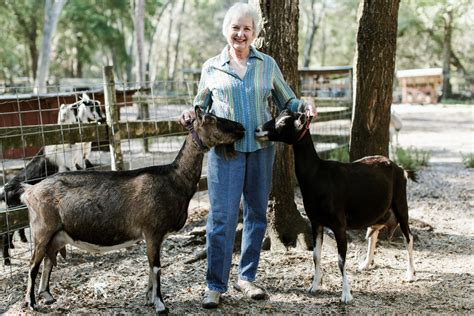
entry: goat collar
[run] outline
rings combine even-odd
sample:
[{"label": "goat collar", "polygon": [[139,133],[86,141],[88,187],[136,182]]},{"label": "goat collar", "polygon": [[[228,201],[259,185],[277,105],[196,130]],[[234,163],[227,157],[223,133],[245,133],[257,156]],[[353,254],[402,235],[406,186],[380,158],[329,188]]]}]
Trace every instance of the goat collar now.
[{"label": "goat collar", "polygon": [[309,131],[311,122],[313,117],[312,116],[308,116],[307,120],[303,129],[301,133],[296,142],[298,142],[305,136],[306,132],[308,132]]},{"label": "goat collar", "polygon": [[191,134],[194,142],[200,150],[205,151],[207,151],[209,148],[204,144],[199,136],[195,130],[193,124],[194,121],[189,121],[186,125],[185,127]]}]

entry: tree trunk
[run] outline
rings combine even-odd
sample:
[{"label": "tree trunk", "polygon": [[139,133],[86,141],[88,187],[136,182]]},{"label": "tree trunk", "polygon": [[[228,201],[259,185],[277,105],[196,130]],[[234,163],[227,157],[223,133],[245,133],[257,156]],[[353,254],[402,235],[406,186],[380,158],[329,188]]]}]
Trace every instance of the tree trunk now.
[{"label": "tree trunk", "polygon": [[149,48],[147,66],[150,82],[154,81],[156,76],[156,70],[157,66],[156,57],[158,54],[158,47],[159,37],[161,33],[162,29],[160,26],[160,21],[167,7],[171,2],[171,0],[166,1],[161,7],[157,7],[157,9],[154,15],[152,20],[155,23],[154,28],[153,35],[151,36],[151,40]]},{"label": "tree trunk", "polygon": [[145,4],[145,0],[134,0],[133,16],[133,20],[136,38],[137,56],[136,64],[137,68],[137,81],[142,88],[145,87],[145,66],[144,29],[144,22]]},{"label": "tree trunk", "polygon": [[451,55],[452,55],[451,51],[451,47],[452,27],[453,13],[451,9],[449,9],[443,14],[444,26],[444,30],[443,53],[443,65],[442,70],[443,76],[442,95],[442,99],[445,100],[451,97],[452,91],[450,81],[450,73]]},{"label": "tree trunk", "polygon": [[65,0],[46,0],[45,3],[44,20],[43,33],[40,54],[39,52],[38,64],[35,89],[37,93],[47,93],[47,88],[46,83],[48,78],[52,41],[60,14],[65,3]]},{"label": "tree trunk", "polygon": [[168,29],[167,38],[165,63],[166,73],[166,80],[170,80],[171,75],[171,71],[169,65],[170,65],[171,51],[171,39],[172,31],[174,16],[174,8],[175,2],[172,2],[171,5],[170,9],[170,13],[168,23]]},{"label": "tree trunk", "polygon": [[179,17],[178,23],[177,38],[175,44],[175,52],[172,76],[171,75],[172,80],[176,81],[176,77],[178,65],[179,52],[179,48],[181,39],[182,28],[184,16],[185,9],[185,5],[186,1],[182,0],[182,4],[181,11]]},{"label": "tree trunk", "polygon": [[399,0],[374,1],[366,0],[361,0],[359,10],[359,24],[354,65],[355,73],[354,79],[355,95],[353,107],[353,119],[350,144],[350,160],[354,161],[368,155],[388,155],[390,111],[392,100],[393,81],[395,64],[397,29],[397,21],[399,5]]},{"label": "tree trunk", "polygon": [[308,29],[306,34],[304,46],[303,65],[305,67],[309,67],[311,60],[311,54],[313,46],[315,36],[320,24],[321,19],[323,15],[325,2],[323,1],[321,10],[318,16],[316,16],[315,0],[311,0],[311,9],[309,13],[308,24]]},{"label": "tree trunk", "polygon": [[[278,143],[273,171],[273,180],[269,203],[268,216],[268,233],[271,251],[280,251],[285,250],[290,246],[296,246],[306,249],[310,248],[311,243],[310,234],[310,227],[298,211],[294,202],[294,180],[289,183],[288,179],[295,179],[294,172],[294,164],[292,148],[286,144]],[[278,64],[287,82],[294,91],[299,94],[298,81],[298,20],[299,14],[298,1],[286,0],[255,0],[252,4],[261,9],[264,24],[264,28],[256,42],[260,49],[274,58]]]}]

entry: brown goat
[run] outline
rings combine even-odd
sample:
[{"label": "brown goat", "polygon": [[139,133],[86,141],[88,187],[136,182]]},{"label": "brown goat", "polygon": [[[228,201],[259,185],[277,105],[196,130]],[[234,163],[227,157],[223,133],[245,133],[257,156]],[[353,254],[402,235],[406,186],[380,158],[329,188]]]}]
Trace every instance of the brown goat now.
[{"label": "brown goat", "polygon": [[312,224],[313,240],[314,245],[313,258],[315,269],[313,280],[309,289],[309,293],[315,293],[321,284],[321,271],[320,264],[323,235],[323,226],[331,229],[335,236],[339,257],[338,263],[342,276],[342,302],[349,303],[352,299],[348,280],[345,269],[347,246],[346,229],[369,228],[366,237],[370,237],[368,256],[362,268],[366,268],[371,264],[379,230],[387,226],[390,236],[399,224],[406,241],[408,254],[408,265],[407,276],[408,280],[413,280],[415,274],[412,257],[413,239],[408,223],[408,209],[406,195],[406,188],[407,178],[416,181],[416,176],[414,172],[406,171],[384,156],[374,156],[366,157],[351,163],[345,163],[320,159],[314,147],[311,135],[308,131],[311,120],[303,113],[294,113],[286,109],[276,118],[266,123],[256,131],[256,136],[263,140],[278,141],[293,145],[296,174],[302,194],[305,211]]},{"label": "brown goat", "polygon": [[87,171],[59,173],[33,186],[27,184],[21,200],[28,206],[32,238],[34,243],[25,301],[29,308],[34,309],[36,305],[34,291],[35,281],[41,261],[45,262],[38,293],[44,297],[46,305],[55,301],[49,290],[49,279],[52,268],[56,263],[57,252],[62,250],[67,243],[91,252],[102,252],[130,246],[143,239],[146,241],[149,270],[149,280],[147,290],[147,303],[154,305],[156,312],[167,312],[160,289],[160,255],[161,245],[166,235],[182,228],[187,218],[189,202],[197,189],[197,184],[200,178],[204,154],[211,146],[232,144],[244,135],[244,127],[240,124],[208,113],[204,114],[196,107],[196,120],[189,127],[190,131],[177,157],[171,164],[126,171]]}]

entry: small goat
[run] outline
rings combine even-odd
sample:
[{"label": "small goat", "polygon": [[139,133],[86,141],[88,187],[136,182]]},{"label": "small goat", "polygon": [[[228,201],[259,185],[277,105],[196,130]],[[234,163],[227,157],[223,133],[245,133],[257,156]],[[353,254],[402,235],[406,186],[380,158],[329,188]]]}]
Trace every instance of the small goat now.
[{"label": "small goat", "polygon": [[313,259],[315,266],[313,281],[308,291],[313,294],[321,284],[321,270],[320,263],[323,238],[323,226],[331,229],[335,236],[339,257],[338,263],[342,276],[342,302],[349,303],[352,299],[350,288],[345,268],[347,245],[346,229],[368,228],[369,247],[367,258],[361,268],[368,268],[373,260],[373,254],[379,230],[388,227],[390,237],[399,224],[406,241],[408,256],[407,280],[413,280],[415,273],[412,256],[413,238],[408,223],[408,209],[406,195],[407,178],[417,181],[413,171],[406,171],[384,156],[371,156],[349,163],[340,162],[320,159],[314,147],[310,133],[308,132],[311,119],[303,113],[294,113],[286,108],[280,115],[257,129],[256,136],[263,140],[278,141],[293,145],[296,174],[303,198],[306,213],[311,222],[314,242]]},{"label": "small goat", "polygon": [[146,241],[149,266],[149,280],[147,290],[147,302],[154,305],[157,312],[166,312],[160,288],[160,255],[161,245],[166,235],[182,228],[187,218],[188,205],[197,188],[197,184],[200,178],[204,153],[212,146],[231,144],[242,137],[245,130],[240,123],[217,117],[209,113],[203,113],[196,107],[196,120],[187,127],[190,131],[177,157],[171,164],[126,171],[88,171],[59,173],[33,186],[26,185],[22,200],[28,206],[31,230],[34,243],[34,247],[30,265],[29,278],[26,294],[26,304],[33,310],[36,305],[34,292],[35,280],[41,263],[44,258],[43,271],[39,288],[39,294],[44,297],[46,304],[55,302],[49,290],[49,279],[52,268],[56,263],[56,255],[67,243],[91,252],[102,252],[130,246],[143,239]]},{"label": "small goat", "polygon": [[100,102],[96,100],[91,100],[87,94],[83,92],[82,98],[78,101],[74,103],[70,104],[61,104],[58,115],[58,124],[72,124],[77,122],[81,123],[94,122],[105,123],[105,118],[101,110]]}]

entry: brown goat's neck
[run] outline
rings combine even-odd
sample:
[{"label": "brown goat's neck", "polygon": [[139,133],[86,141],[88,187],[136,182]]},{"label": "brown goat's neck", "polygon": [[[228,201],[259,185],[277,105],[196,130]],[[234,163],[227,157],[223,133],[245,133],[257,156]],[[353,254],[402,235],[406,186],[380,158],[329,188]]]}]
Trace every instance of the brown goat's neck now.
[{"label": "brown goat's neck", "polygon": [[176,168],[176,172],[185,178],[192,182],[197,184],[200,178],[201,174],[204,153],[195,143],[192,136],[190,132],[186,138],[184,143],[179,153],[173,163]]}]

